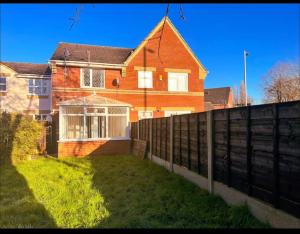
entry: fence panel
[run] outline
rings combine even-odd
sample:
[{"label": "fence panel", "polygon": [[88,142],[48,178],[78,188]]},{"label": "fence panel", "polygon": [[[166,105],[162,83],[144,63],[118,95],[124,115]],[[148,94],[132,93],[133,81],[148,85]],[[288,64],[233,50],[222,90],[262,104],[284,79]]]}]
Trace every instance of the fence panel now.
[{"label": "fence panel", "polygon": [[[212,110],[213,124],[213,179],[266,202],[272,204],[276,207],[294,215],[300,218],[300,101],[286,103],[261,105],[217,110]],[[206,177],[208,176],[207,147],[207,112],[180,115],[173,116],[173,163],[187,168]],[[150,121],[152,121],[152,154],[170,162],[170,117],[140,120],[139,139],[146,140],[150,146]],[[131,138],[137,138],[137,123],[131,123]]]}]

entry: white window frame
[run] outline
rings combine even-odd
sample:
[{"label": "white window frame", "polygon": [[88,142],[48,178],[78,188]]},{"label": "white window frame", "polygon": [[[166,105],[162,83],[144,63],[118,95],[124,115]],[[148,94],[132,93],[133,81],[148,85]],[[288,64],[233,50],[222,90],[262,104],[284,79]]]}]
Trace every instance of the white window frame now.
[{"label": "white window frame", "polygon": [[[146,119],[153,118],[153,111],[138,111],[138,117],[139,121],[141,119]],[[149,117],[141,118],[143,117],[143,113],[151,113],[151,117]]]},{"label": "white window frame", "polygon": [[[138,88],[153,88],[153,72],[151,71],[138,71]],[[151,80],[151,85],[148,85],[147,87],[145,80],[146,82],[146,78],[147,79]],[[151,74],[151,77],[146,77],[146,74]]]},{"label": "white window frame", "polygon": [[5,90],[0,90],[0,92],[7,92],[7,77],[3,77],[1,76],[0,78],[3,78],[5,80],[5,84],[1,83],[0,82],[0,86],[5,86]]},{"label": "white window frame", "polygon": [[[105,69],[93,68],[81,68],[80,71],[80,84],[81,88],[86,88],[101,89],[105,89]],[[93,70],[101,70],[103,73],[103,87],[94,87],[92,86]],[[89,86],[85,86],[84,83],[84,79],[83,70],[85,69],[89,69],[90,73],[90,84]]]},{"label": "white window frame", "polygon": [[[39,96],[48,96],[50,92],[50,84],[49,79],[29,79],[28,82],[28,95]],[[35,90],[36,87],[39,87],[40,89],[40,93],[36,93]],[[47,88],[47,92],[45,93],[43,93],[43,88],[45,87]],[[33,88],[33,92],[31,94],[29,90],[30,89],[31,86]],[[38,80],[40,81],[40,85],[36,85],[36,81]],[[30,81],[33,81],[33,85],[30,85]],[[46,85],[44,85],[44,82],[46,82]]]},{"label": "white window frame", "polygon": [[[168,72],[168,91],[177,92],[187,92],[189,91],[189,87],[188,86],[189,84],[188,79],[189,81],[188,77],[189,79],[188,73],[174,72]],[[185,77],[185,89],[180,89],[184,86],[180,85],[179,86],[179,81],[178,76],[182,76],[184,75]],[[169,81],[172,79],[176,79],[177,84],[176,85],[176,89],[175,89],[171,86],[171,82]],[[177,80],[176,78],[177,75]],[[171,77],[172,76],[174,77]]]},{"label": "white window frame", "polygon": [[[40,121],[46,121],[50,122],[51,120],[51,118],[49,114],[34,114],[33,116],[33,120]],[[37,120],[36,117],[39,116],[42,118],[39,120]]]},{"label": "white window frame", "polygon": [[190,114],[192,112],[188,110],[173,110],[171,111],[165,111],[164,115],[165,117],[169,117],[173,115],[174,115]]},{"label": "white window frame", "polygon": [[[59,127],[59,140],[62,141],[87,141],[108,140],[129,140],[130,138],[130,132],[129,113],[129,107],[127,106],[72,106],[75,107],[82,107],[83,109],[83,114],[67,114],[63,113],[63,108],[66,107],[71,107],[71,105],[69,106],[60,106],[59,109],[59,118],[60,122]],[[77,138],[67,139],[63,134],[65,121],[64,116],[83,116],[83,138]],[[107,137],[95,138],[87,138],[86,119],[87,116],[104,116],[105,118],[105,136]],[[125,117],[126,115],[126,132],[124,137],[108,137],[108,133],[109,133],[108,129],[109,121],[109,116],[120,116]],[[126,108],[126,113],[124,114],[109,114],[108,112],[108,108],[112,108],[115,107],[119,107]],[[87,112],[87,108],[102,108],[106,109],[104,113],[89,113]]]}]

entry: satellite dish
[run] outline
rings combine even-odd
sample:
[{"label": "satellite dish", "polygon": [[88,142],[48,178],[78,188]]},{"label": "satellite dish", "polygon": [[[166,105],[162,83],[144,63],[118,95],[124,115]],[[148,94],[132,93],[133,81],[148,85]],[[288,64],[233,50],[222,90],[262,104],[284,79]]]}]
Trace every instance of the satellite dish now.
[{"label": "satellite dish", "polygon": [[112,85],[118,87],[119,87],[120,83],[118,76],[117,78],[112,81]]}]

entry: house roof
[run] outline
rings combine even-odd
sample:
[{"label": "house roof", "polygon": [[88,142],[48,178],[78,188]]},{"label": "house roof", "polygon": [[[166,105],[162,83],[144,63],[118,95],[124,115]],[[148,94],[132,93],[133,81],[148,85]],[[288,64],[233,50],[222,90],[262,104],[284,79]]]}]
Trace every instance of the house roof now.
[{"label": "house roof", "polygon": [[37,64],[33,63],[17,62],[6,62],[0,61],[1,64],[3,64],[8,67],[20,74],[27,74],[46,75],[51,75],[51,72],[50,68],[48,64]]},{"label": "house roof", "polygon": [[141,50],[152,37],[156,32],[160,30],[161,27],[163,27],[164,23],[167,23],[179,39],[183,45],[187,50],[200,67],[206,73],[208,73],[207,69],[206,69],[200,61],[193,52],[189,46],[185,41],[181,35],[172,23],[168,16],[166,16],[161,19],[161,20],[148,35],[144,40],[142,40],[138,47],[135,50],[128,58],[125,63],[126,64],[128,64],[133,57],[137,54],[139,50]]},{"label": "house roof", "polygon": [[123,64],[127,58],[134,49],[128,48],[124,48],[104,46],[88,45],[82,44],[70,43],[60,42],[58,46],[52,56],[50,60],[65,60],[65,53],[70,54],[66,57],[66,61],[74,61],[89,62],[88,55],[88,50],[90,54],[90,62],[100,63],[117,64]]},{"label": "house roof", "polygon": [[229,87],[220,87],[222,88],[218,88],[204,89],[204,96],[205,102],[210,102],[213,104],[227,104],[228,102],[230,92],[231,88]]},{"label": "house roof", "polygon": [[92,95],[84,97],[81,97],[69,100],[63,101],[58,103],[58,105],[62,106],[63,105],[68,105],[85,106],[83,105],[90,106],[132,106],[132,105],[127,103],[105,97],[92,94]]}]

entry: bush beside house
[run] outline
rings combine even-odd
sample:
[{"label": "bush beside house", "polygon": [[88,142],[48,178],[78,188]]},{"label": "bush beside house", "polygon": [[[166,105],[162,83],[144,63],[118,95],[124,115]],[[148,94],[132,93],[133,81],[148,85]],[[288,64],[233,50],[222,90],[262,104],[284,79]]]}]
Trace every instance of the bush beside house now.
[{"label": "bush beside house", "polygon": [[42,123],[33,120],[27,117],[20,114],[16,114],[2,113],[0,117],[0,164],[8,163],[15,164],[21,161],[29,160],[41,154],[42,152],[40,141],[43,138],[44,130]]}]

